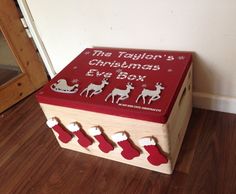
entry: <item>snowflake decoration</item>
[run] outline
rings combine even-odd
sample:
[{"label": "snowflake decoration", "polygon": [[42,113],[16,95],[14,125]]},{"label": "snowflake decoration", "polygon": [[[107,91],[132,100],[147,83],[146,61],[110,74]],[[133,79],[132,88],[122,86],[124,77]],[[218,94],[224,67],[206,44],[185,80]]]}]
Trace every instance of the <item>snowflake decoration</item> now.
[{"label": "snowflake decoration", "polygon": [[84,53],[86,54],[84,55],[87,55],[91,53],[88,51]]},{"label": "snowflake decoration", "polygon": [[179,56],[178,59],[180,60],[184,60],[186,58],[183,56]]},{"label": "snowflake decoration", "polygon": [[74,70],[78,68],[79,67],[75,66],[73,68]]},{"label": "snowflake decoration", "polygon": [[170,72],[174,71],[171,69],[166,70],[169,72]]},{"label": "snowflake decoration", "polygon": [[118,73],[122,72],[122,69],[117,69],[116,72]]},{"label": "snowflake decoration", "polygon": [[77,79],[73,79],[71,82],[74,84],[78,83],[79,80]]}]

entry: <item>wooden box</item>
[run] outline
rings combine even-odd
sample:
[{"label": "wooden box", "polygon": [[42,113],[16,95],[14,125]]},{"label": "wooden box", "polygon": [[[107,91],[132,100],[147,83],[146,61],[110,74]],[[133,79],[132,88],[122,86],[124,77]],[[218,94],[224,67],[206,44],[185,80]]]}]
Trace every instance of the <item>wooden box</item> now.
[{"label": "wooden box", "polygon": [[61,147],[117,161],[136,166],[168,174],[172,173],[176,162],[192,110],[192,72],[191,53],[185,52],[143,50],[121,49],[96,48],[87,48],[42,89],[37,94],[37,98],[48,120],[47,124],[51,128]]}]

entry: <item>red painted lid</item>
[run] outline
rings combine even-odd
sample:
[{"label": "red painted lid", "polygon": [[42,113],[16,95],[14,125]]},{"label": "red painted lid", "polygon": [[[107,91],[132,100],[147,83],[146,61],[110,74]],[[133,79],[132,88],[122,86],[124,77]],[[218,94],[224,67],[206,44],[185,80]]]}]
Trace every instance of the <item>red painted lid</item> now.
[{"label": "red painted lid", "polygon": [[126,49],[87,48],[56,76],[37,93],[37,98],[39,102],[54,105],[56,105],[112,115],[149,121],[161,123],[166,123],[187,72],[191,63],[191,53],[185,52],[163,51]]}]

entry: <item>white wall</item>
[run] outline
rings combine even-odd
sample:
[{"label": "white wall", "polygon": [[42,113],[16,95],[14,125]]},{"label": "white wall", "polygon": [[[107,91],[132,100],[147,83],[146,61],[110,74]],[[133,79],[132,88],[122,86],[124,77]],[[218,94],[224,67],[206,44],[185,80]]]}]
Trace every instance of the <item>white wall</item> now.
[{"label": "white wall", "polygon": [[36,25],[38,31],[50,58],[57,72],[59,71],[75,57],[86,47],[98,46],[140,48],[174,50],[186,50],[195,52],[194,61],[194,89],[195,93],[194,100],[196,106],[231,112],[236,113],[236,84],[235,80],[236,68],[236,1],[232,0],[179,0],[175,1],[167,0],[103,0],[49,0],[26,0]]}]

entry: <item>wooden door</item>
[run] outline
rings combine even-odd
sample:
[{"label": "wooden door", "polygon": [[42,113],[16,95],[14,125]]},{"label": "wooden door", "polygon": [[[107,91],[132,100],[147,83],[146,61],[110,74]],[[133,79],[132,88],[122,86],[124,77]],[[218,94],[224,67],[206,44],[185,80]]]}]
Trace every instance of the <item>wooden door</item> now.
[{"label": "wooden door", "polygon": [[14,104],[30,94],[39,88],[47,82],[47,77],[45,71],[44,66],[35,48],[31,39],[29,39],[22,24],[20,19],[20,15],[15,4],[13,0],[0,0],[0,28],[1,32],[4,36],[10,48],[21,71],[21,73],[14,78],[4,84],[0,85],[0,112],[2,112]]}]

